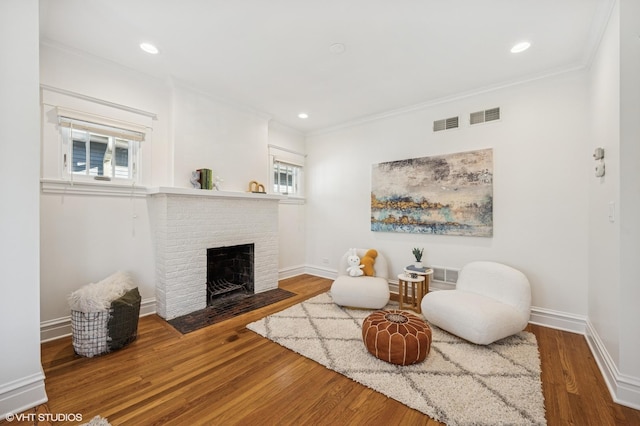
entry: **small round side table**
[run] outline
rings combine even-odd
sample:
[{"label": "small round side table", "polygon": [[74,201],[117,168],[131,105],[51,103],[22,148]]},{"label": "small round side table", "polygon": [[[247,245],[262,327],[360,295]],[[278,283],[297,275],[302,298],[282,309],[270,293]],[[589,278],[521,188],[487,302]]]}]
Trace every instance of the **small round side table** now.
[{"label": "small round side table", "polygon": [[[398,274],[399,292],[399,306],[400,310],[405,309],[405,297],[408,305],[406,308],[411,309],[421,314],[421,308],[420,303],[422,296],[426,289],[424,288],[425,284],[425,277],[421,276],[413,277],[408,274]],[[411,286],[411,292],[409,292],[409,286]]]},{"label": "small round side table", "polygon": [[[433,269],[429,268],[417,268],[411,264],[404,269],[405,273],[398,275],[399,289],[400,309],[404,308],[403,307],[405,297],[410,305],[407,307],[421,314],[421,300],[429,291],[430,277],[433,273]],[[410,296],[408,289],[409,285],[411,285],[412,291]]]}]

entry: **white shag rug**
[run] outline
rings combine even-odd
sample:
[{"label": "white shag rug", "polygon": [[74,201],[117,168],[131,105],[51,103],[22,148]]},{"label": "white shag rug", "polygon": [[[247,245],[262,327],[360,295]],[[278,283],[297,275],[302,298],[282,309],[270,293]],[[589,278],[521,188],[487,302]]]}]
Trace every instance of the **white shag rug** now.
[{"label": "white shag rug", "polygon": [[95,417],[91,419],[88,423],[84,423],[79,426],[111,426],[107,419],[100,416],[95,416]]},{"label": "white shag rug", "polygon": [[[334,304],[328,292],[252,323],[247,328],[322,365],[448,425],[546,425],[544,402],[542,391],[540,361],[536,338],[532,333],[523,332],[486,346],[472,344],[432,326],[433,339],[430,352],[424,362],[402,367],[377,359],[368,352],[362,340],[361,330],[364,319],[373,311],[344,308]],[[391,302],[386,309],[397,309],[397,303]]]}]

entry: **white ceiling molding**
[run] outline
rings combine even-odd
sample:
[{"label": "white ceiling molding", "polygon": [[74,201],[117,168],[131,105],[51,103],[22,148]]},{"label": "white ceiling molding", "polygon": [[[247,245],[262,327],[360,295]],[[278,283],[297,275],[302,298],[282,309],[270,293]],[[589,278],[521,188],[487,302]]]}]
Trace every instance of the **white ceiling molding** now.
[{"label": "white ceiling molding", "polygon": [[566,69],[529,77],[520,81],[515,81],[458,94],[439,99],[384,112],[379,114],[375,114],[322,129],[306,133],[307,136],[316,136],[326,134],[371,122],[385,119],[427,109],[487,93],[501,90],[515,86],[528,84],[543,79],[574,72],[580,72],[584,70],[586,66],[582,65]]}]

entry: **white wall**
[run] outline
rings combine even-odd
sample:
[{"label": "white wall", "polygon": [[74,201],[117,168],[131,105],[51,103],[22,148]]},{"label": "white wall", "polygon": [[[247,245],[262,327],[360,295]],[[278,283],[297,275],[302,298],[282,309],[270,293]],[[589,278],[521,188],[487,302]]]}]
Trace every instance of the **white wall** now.
[{"label": "white wall", "polygon": [[66,322],[70,314],[67,298],[71,292],[90,282],[97,282],[119,270],[129,271],[137,282],[143,301],[155,300],[155,267],[147,201],[140,198],[112,197],[81,195],[41,194],[41,316],[43,322],[62,319]]},{"label": "white wall", "polygon": [[266,185],[268,181],[268,118],[254,112],[242,110],[230,105],[226,105],[207,96],[185,88],[175,87],[173,91],[172,103],[173,109],[174,176],[173,187],[191,187],[190,180],[192,170],[207,168],[212,170],[214,176],[220,176],[224,181],[221,185],[221,190],[247,192],[249,182],[255,180]]},{"label": "white wall", "polygon": [[[469,261],[482,259],[503,262],[522,270],[531,280],[534,306],[578,316],[586,316],[587,280],[587,192],[590,166],[590,148],[585,143],[588,133],[586,126],[586,74],[577,72],[499,90],[323,134],[313,135],[307,139],[307,263],[321,269],[335,269],[342,254],[350,247],[376,248],[388,257],[393,277],[412,261],[411,247],[425,247],[425,259],[428,264],[459,268]],[[370,209],[371,167],[373,163],[472,150],[493,147],[494,155],[494,237],[488,238],[382,233],[370,231]],[[501,121],[468,127],[468,113],[500,106],[502,113]],[[461,114],[462,128],[436,133],[431,131],[432,121]],[[322,258],[329,258],[329,267],[323,265]]]},{"label": "white wall", "polygon": [[41,368],[39,330],[39,199],[38,195],[39,179],[39,144],[40,132],[38,100],[38,0],[9,0],[0,3],[0,77],[0,184],[0,268],[2,275],[0,282],[0,337],[2,348],[0,352],[0,421],[9,413],[17,413],[46,401],[43,372]]}]

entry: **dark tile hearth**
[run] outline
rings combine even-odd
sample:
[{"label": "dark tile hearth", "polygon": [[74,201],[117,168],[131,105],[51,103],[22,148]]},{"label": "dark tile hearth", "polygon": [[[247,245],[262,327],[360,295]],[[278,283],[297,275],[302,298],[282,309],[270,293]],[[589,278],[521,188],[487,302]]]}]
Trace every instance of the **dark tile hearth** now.
[{"label": "dark tile hearth", "polygon": [[220,298],[211,305],[203,309],[168,321],[167,322],[183,334],[185,334],[213,324],[221,322],[239,315],[271,304],[286,299],[296,294],[282,289],[274,289],[256,294],[246,294],[240,293]]}]

